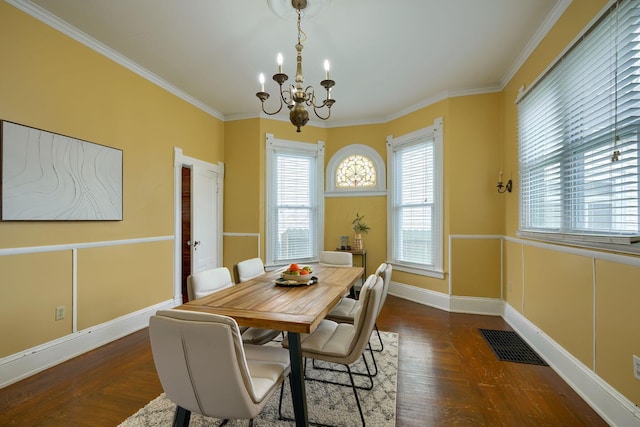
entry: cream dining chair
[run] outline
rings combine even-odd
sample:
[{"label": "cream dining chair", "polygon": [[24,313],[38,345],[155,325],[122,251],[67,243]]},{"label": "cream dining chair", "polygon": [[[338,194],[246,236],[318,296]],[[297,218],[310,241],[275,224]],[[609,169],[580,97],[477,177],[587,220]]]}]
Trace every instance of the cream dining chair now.
[{"label": "cream dining chair", "polygon": [[[353,323],[358,309],[358,301],[351,298],[343,297],[339,302],[325,318],[340,323]],[[381,302],[378,308],[378,312],[376,316],[376,320],[379,315],[381,310],[385,303],[389,288],[392,271],[392,264],[382,263],[378,268],[374,275],[382,278],[383,282]],[[385,348],[377,324],[374,325],[380,345],[380,348],[373,349],[371,350],[380,352]],[[373,359],[374,365],[374,376],[377,375],[377,364],[374,357]]]},{"label": "cream dining chair", "polygon": [[[365,421],[357,391],[358,388],[371,389],[373,385],[373,379],[371,374],[368,375],[371,383],[369,387],[359,387],[355,385],[350,365],[362,357],[368,372],[369,368],[364,353],[374,326],[382,296],[383,278],[370,275],[363,285],[358,302],[358,308],[355,313],[353,324],[345,323],[338,323],[324,318],[313,333],[301,335],[301,344],[302,356],[306,358],[344,365],[350,378],[350,385],[353,390],[362,423],[365,427]],[[322,380],[322,382],[344,386],[344,384]],[[288,347],[288,340],[283,340],[283,346]],[[306,376],[307,381],[315,379]]]},{"label": "cream dining chair", "polygon": [[234,285],[229,270],[225,267],[216,268],[210,269],[188,276],[187,281],[187,291],[189,301],[206,296],[216,291],[230,287]]},{"label": "cream dining chair", "polygon": [[[203,297],[215,292],[229,287],[234,286],[229,270],[225,267],[219,267],[213,269],[205,270],[201,272],[191,275],[187,279],[187,288],[189,300]],[[266,329],[254,327],[241,327],[243,341],[248,344],[262,345],[274,339],[280,332],[276,330]]]},{"label": "cream dining chair", "polygon": [[290,373],[289,352],[283,348],[243,344],[241,334],[236,321],[230,317],[207,313],[176,310],[162,310],[150,318],[149,331],[154,362],[163,388],[168,399],[177,405],[173,426],[188,426],[192,411],[206,416],[226,419],[249,419],[249,426],[253,426],[253,418],[261,412],[269,399]]},{"label": "cream dining chair", "polygon": [[237,283],[241,283],[249,280],[259,276],[265,273],[265,270],[263,262],[260,258],[252,258],[240,262],[234,266],[234,270],[235,278]]},{"label": "cream dining chair", "polygon": [[338,251],[321,251],[319,259],[319,265],[323,266],[334,267],[353,267],[353,257],[352,253],[348,252]]}]

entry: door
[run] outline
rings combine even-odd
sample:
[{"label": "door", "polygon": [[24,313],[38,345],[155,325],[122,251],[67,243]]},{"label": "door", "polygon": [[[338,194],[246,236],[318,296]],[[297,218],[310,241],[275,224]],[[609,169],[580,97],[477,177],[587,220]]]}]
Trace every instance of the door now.
[{"label": "door", "polygon": [[219,252],[218,245],[219,235],[218,224],[219,216],[218,201],[218,173],[201,164],[194,164],[191,173],[191,210],[192,214],[191,229],[191,270],[192,274],[208,269],[218,267]]}]

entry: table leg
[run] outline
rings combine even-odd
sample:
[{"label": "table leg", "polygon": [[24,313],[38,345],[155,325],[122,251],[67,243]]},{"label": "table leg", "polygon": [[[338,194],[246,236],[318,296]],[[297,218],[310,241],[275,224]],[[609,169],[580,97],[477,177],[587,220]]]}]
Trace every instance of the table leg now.
[{"label": "table leg", "polygon": [[308,427],[308,418],[306,392],[304,380],[303,364],[300,337],[300,333],[288,332],[288,344],[290,357],[291,367],[290,381],[292,396],[295,418],[297,427]]}]

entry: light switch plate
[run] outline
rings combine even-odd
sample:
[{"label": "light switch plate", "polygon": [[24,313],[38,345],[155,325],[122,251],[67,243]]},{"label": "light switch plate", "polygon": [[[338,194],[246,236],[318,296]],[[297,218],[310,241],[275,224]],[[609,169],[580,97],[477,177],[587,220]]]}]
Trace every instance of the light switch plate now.
[{"label": "light switch plate", "polygon": [[636,379],[640,380],[640,357],[633,355],[633,359],[634,375]]}]

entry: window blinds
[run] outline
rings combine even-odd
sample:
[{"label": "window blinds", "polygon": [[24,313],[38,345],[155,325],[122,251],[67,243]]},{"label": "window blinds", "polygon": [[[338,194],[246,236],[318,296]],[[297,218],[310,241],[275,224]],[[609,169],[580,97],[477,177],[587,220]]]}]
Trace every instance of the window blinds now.
[{"label": "window blinds", "polygon": [[435,193],[434,188],[434,153],[433,140],[420,140],[415,142],[397,147],[394,158],[394,168],[395,172],[393,229],[394,237],[394,259],[405,263],[430,266],[434,266],[434,236],[433,229]]},{"label": "window blinds", "polygon": [[638,128],[640,122],[640,13],[638,0],[626,0],[613,7],[520,101],[518,110],[520,181],[520,229],[526,231],[582,235],[633,236],[640,234],[638,206],[639,198]]},{"label": "window blinds", "polygon": [[273,176],[271,194],[275,201],[272,207],[271,218],[268,218],[268,225],[272,227],[271,240],[274,264],[282,264],[316,257],[317,214],[316,177],[316,159],[314,155],[307,153],[288,152],[284,150],[276,150],[272,159]]}]

